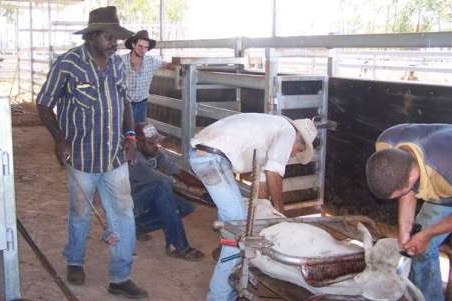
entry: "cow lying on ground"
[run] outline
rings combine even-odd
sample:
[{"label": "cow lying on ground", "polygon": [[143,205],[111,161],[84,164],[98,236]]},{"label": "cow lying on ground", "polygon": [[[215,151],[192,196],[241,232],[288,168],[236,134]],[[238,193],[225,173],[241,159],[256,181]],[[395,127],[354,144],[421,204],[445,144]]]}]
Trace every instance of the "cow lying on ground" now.
[{"label": "cow lying on ground", "polygon": [[[290,282],[306,289],[316,295],[327,294],[357,296],[362,296],[370,300],[398,300],[403,296],[407,300],[424,301],[422,294],[406,277],[397,275],[395,271],[400,255],[397,240],[392,238],[379,239],[374,246],[371,234],[362,224],[358,224],[358,228],[362,235],[363,247],[350,242],[339,241],[332,237],[327,231],[309,224],[302,223],[282,222],[263,229],[260,234],[273,243],[276,251],[295,257],[314,257],[323,256],[328,257],[355,253],[364,247],[366,267],[364,271],[349,279],[321,287],[315,287],[308,284],[303,277],[299,267],[280,263],[269,257],[257,252],[257,256],[251,260],[251,264],[258,268],[264,273],[274,278]],[[268,219],[282,216],[265,200],[258,200],[255,214],[257,219]]]}]

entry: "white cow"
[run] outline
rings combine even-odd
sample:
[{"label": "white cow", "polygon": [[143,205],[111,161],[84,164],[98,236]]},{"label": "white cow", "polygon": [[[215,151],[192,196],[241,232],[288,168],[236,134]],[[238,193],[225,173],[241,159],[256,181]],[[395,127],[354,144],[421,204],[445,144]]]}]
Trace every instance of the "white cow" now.
[{"label": "white cow", "polygon": [[[395,273],[396,267],[399,257],[397,240],[392,238],[379,239],[374,246],[371,234],[362,224],[358,224],[358,229],[363,234],[362,247],[348,241],[338,241],[326,231],[313,225],[302,223],[282,222],[263,229],[260,234],[273,243],[276,251],[290,256],[301,257],[310,257],[343,255],[355,253],[364,247],[366,267],[364,271],[349,279],[322,287],[313,287],[304,280],[299,267],[283,264],[262,254],[258,251],[256,257],[251,259],[251,263],[264,273],[274,278],[286,281],[302,287],[316,295],[327,294],[362,296],[370,300],[397,300],[404,296],[407,300],[418,301],[424,301],[422,294],[406,277],[400,276]],[[281,217],[280,213],[275,210],[267,200],[258,200],[255,214],[257,219]]]}]

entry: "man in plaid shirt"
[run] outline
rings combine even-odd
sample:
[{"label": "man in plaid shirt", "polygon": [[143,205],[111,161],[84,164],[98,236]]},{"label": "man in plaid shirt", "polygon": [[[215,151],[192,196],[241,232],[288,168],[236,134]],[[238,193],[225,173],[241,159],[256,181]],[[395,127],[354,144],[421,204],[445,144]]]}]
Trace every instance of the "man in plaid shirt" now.
[{"label": "man in plaid shirt", "polygon": [[132,104],[134,119],[135,122],[144,122],[147,115],[147,100],[149,93],[149,88],[155,72],[156,71],[163,68],[171,68],[171,64],[165,64],[158,56],[147,56],[146,52],[154,48],[156,44],[155,40],[149,38],[149,33],[145,30],[141,30],[125,41],[125,48],[132,50],[130,52],[121,56],[125,66],[127,93]]}]

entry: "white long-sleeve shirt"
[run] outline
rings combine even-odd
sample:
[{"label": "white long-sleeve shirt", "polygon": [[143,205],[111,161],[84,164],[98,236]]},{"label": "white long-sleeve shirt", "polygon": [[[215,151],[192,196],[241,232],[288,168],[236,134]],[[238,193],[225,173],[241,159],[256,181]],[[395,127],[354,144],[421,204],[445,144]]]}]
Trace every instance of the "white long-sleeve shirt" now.
[{"label": "white long-sleeve shirt", "polygon": [[257,159],[263,171],[272,171],[284,176],[285,170],[296,136],[296,130],[286,118],[281,116],[259,113],[242,113],[221,119],[203,129],[191,139],[191,146],[194,147],[198,144],[202,144],[222,151],[228,158],[231,161],[234,172],[243,173],[252,172],[253,149],[257,149]]}]

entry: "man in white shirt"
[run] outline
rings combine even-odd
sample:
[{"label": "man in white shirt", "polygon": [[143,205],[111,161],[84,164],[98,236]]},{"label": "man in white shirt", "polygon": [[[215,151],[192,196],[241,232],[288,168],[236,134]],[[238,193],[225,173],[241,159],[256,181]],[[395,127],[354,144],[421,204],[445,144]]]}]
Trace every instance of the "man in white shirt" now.
[{"label": "man in white shirt", "polygon": [[[309,119],[291,120],[283,116],[258,113],[242,113],[221,119],[205,128],[191,139],[190,163],[194,172],[203,183],[218,209],[218,217],[221,221],[246,219],[246,212],[240,191],[233,173],[248,173],[252,171],[253,152],[256,148],[256,157],[263,173],[260,179],[266,183],[260,186],[259,198],[269,198],[277,210],[283,211],[282,190],[282,182],[285,171],[285,167],[290,157],[296,157],[301,164],[307,164],[312,160],[313,152],[313,142],[318,133],[313,122]],[[221,264],[221,259],[237,253],[237,249],[233,247],[223,246],[220,257],[210,282],[207,300],[218,301],[234,301],[238,296],[228,282],[228,277],[238,260],[231,260]]]}]

